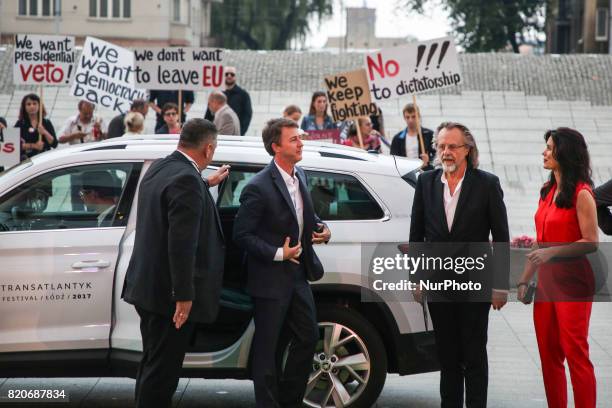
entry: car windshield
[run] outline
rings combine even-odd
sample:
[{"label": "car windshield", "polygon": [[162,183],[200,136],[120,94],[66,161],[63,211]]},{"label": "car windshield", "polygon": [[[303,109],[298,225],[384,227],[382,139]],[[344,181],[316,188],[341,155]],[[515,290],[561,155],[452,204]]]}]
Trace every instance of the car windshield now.
[{"label": "car windshield", "polygon": [[11,174],[14,174],[22,171],[29,167],[33,164],[31,160],[29,158],[9,168],[4,171],[0,172],[0,182],[1,184],[3,178]]}]

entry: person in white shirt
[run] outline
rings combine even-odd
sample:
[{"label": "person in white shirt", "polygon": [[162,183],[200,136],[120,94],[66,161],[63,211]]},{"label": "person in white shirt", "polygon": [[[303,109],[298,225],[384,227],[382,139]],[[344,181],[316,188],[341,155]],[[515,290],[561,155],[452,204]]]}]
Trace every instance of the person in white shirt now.
[{"label": "person in white shirt", "polygon": [[[424,172],[418,177],[411,215],[409,251],[414,258],[424,251],[431,257],[453,260],[449,267],[415,271],[415,300],[422,303],[426,300],[434,327],[436,346],[441,367],[440,388],[442,407],[464,407],[464,400],[467,407],[486,407],[488,383],[487,340],[489,309],[499,310],[506,304],[509,286],[509,231],[507,213],[499,178],[478,168],[478,150],[474,137],[466,126],[453,122],[444,122],[438,128],[435,142],[437,153],[435,161],[441,168]],[[458,284],[447,289],[436,286],[431,290],[431,284],[448,283]]]},{"label": "person in white shirt", "polygon": [[[289,119],[271,119],[262,132],[265,149],[273,158],[270,164],[249,181],[242,191],[239,210],[234,223],[234,242],[246,252],[248,273],[247,290],[253,298],[255,332],[253,340],[253,377],[257,407],[301,407],[319,335],[317,325],[315,304],[309,282],[319,280],[324,274],[323,267],[312,245],[327,243],[332,233],[316,214],[309,191],[305,173],[297,164],[302,158],[302,143],[297,123]],[[282,375],[276,369],[276,351],[284,333],[291,335],[292,345]]]},{"label": "person in white shirt", "polygon": [[78,104],[78,113],[68,118],[60,134],[59,142],[71,144],[86,143],[105,139],[107,131],[106,126],[102,118],[94,116],[94,112],[95,106],[88,101],[82,100]]},{"label": "person in white shirt", "polygon": [[435,149],[432,145],[433,131],[421,126],[421,133],[423,137],[423,143],[426,151],[423,151],[419,141],[417,123],[421,123],[421,115],[417,108],[412,104],[407,104],[403,109],[403,116],[406,123],[406,128],[396,134],[393,138],[391,143],[390,154],[405,157],[422,160],[423,164],[422,169],[429,170],[433,169],[432,163],[435,156]]}]

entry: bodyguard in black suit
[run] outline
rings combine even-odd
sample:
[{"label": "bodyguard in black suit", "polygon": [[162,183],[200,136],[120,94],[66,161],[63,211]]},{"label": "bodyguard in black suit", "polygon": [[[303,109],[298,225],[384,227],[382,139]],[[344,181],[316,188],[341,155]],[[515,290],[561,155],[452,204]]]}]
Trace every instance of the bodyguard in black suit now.
[{"label": "bodyguard in black suit", "polygon": [[[457,248],[475,247],[486,248],[487,261],[485,270],[490,276],[479,298],[475,298],[459,291],[445,297],[439,293],[430,293],[428,305],[433,323],[441,369],[440,391],[442,407],[463,407],[465,384],[465,400],[467,407],[485,407],[487,402],[488,375],[487,344],[488,315],[491,305],[498,311],[506,304],[509,281],[508,247],[509,233],[506,210],[503,200],[503,193],[497,177],[478,168],[478,151],[473,137],[466,127],[457,123],[447,122],[439,126],[436,141],[438,158],[443,168],[425,172],[418,178],[412,210],[410,234],[410,242],[447,243]],[[448,271],[446,278],[461,281],[463,276],[454,271]],[[424,297],[420,290],[416,290],[415,297],[419,302]],[[493,250],[489,244],[490,235],[495,245]]]},{"label": "bodyguard in black suit", "polygon": [[122,295],[125,301],[134,305],[141,319],[140,326],[143,344],[143,353],[136,380],[135,396],[137,407],[169,407],[178,382],[186,350],[196,322],[211,323],[216,317],[222,281],[224,261],[224,243],[220,220],[208,188],[221,182],[228,174],[228,166],[223,166],[206,180],[202,179],[201,172],[211,162],[216,146],[217,130],[213,124],[203,119],[192,119],[183,126],[177,150],[165,158],[153,163],[139,186],[136,231],[134,249],[126,275]]},{"label": "bodyguard in black suit", "polygon": [[[254,330],[252,370],[257,407],[301,407],[317,341],[319,337],[314,300],[308,281],[315,281],[321,278],[324,272],[321,263],[313,249],[312,245],[329,241],[331,233],[315,214],[304,171],[295,165],[302,159],[302,144],[296,122],[285,119],[275,119],[268,122],[263,132],[263,138],[266,149],[274,158],[271,163],[254,177],[243,190],[240,199],[241,205],[236,218],[234,230],[234,241],[247,253],[248,277],[247,289],[254,299]],[[282,376],[277,373],[277,348],[282,332],[288,329],[291,336],[291,345]]]}]

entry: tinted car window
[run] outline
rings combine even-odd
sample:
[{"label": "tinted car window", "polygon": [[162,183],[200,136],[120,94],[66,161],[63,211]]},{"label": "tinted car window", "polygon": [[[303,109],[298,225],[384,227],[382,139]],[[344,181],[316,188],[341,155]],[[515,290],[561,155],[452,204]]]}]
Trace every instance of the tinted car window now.
[{"label": "tinted car window", "polygon": [[373,220],[382,218],[384,213],[378,204],[359,181],[355,177],[348,175],[335,173],[314,171],[306,171],[308,179],[309,188],[315,209],[320,218],[324,220]]},{"label": "tinted car window", "polygon": [[103,164],[77,166],[48,172],[24,183],[0,198],[0,230],[13,231],[108,227],[112,225],[119,211],[119,202],[123,191],[135,168],[140,168],[140,164],[124,163],[107,163]]},{"label": "tinted car window", "polygon": [[[373,220],[380,219],[384,216],[384,212],[373,198],[355,177],[348,175],[328,172],[312,171],[306,171],[308,179],[308,186],[316,212],[322,220]],[[232,169],[224,187],[219,202],[220,208],[233,208],[237,210],[240,204],[239,199],[243,188],[258,171],[252,169],[248,170]]]}]

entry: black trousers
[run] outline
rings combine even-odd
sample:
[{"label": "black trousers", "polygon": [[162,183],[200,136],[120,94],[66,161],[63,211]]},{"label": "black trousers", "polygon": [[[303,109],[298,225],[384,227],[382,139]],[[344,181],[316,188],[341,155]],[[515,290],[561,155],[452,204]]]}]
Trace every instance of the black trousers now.
[{"label": "black trousers", "polygon": [[487,406],[488,373],[487,341],[488,317],[491,304],[486,302],[429,302],[428,304],[434,328],[438,355],[441,367],[440,391],[442,408],[462,408],[464,399],[464,383],[465,385],[465,400],[467,408]]},{"label": "black trousers", "polygon": [[[306,385],[312,366],[314,352],[319,337],[314,300],[310,287],[305,281],[297,285],[290,295],[281,299],[254,298],[254,312],[255,330],[253,344],[252,374],[254,383],[256,402],[257,408],[296,407],[301,407]],[[292,337],[288,355],[282,375],[277,369],[280,365],[277,351],[280,338],[284,331]]]},{"label": "black trousers", "polygon": [[187,322],[178,331],[175,327],[171,317],[166,316],[146,311],[141,308],[135,307],[141,319],[140,327],[143,344],[143,352],[136,379],[135,394],[137,408],[162,407],[170,407],[172,398],[176,390],[180,376],[185,355],[194,327],[193,323]]}]

